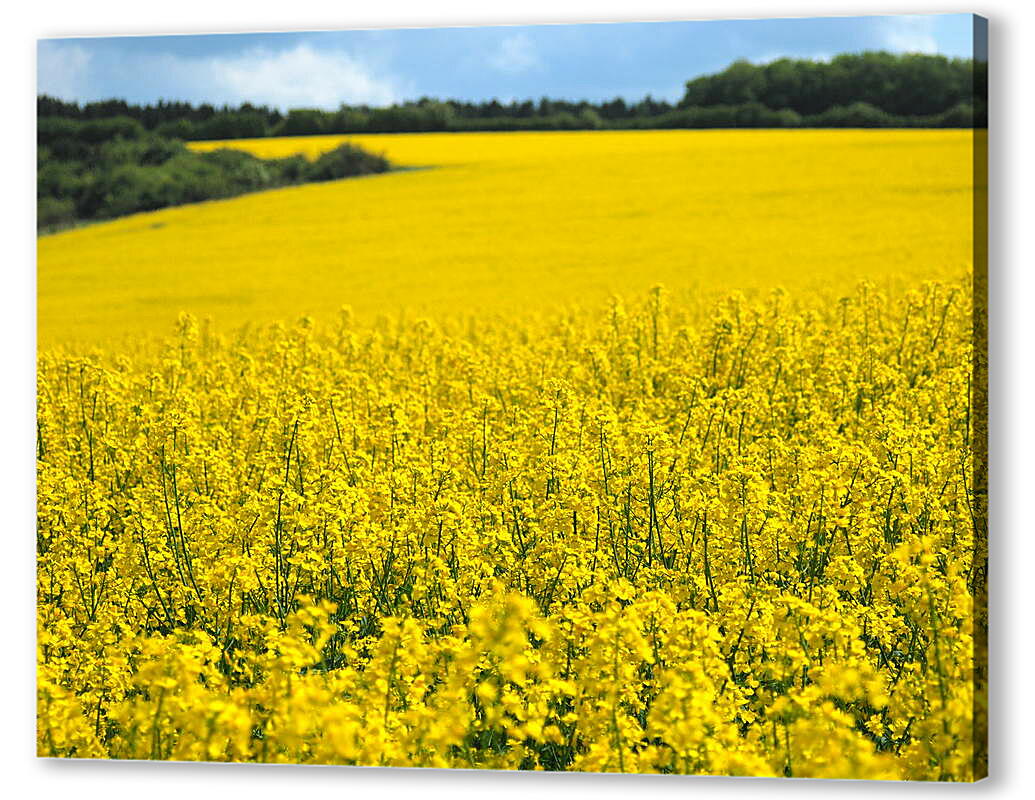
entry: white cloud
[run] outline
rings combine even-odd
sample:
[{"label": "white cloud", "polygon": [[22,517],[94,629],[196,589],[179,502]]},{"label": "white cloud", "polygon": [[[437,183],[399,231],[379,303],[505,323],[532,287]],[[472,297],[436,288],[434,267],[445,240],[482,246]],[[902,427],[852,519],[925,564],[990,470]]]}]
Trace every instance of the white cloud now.
[{"label": "white cloud", "polygon": [[402,100],[402,88],[390,77],[378,75],[362,61],[341,51],[318,50],[307,44],[300,44],[293,49],[278,51],[256,49],[230,56],[214,56],[198,59],[168,57],[167,67],[175,72],[179,82],[220,102],[265,104],[282,108],[303,107],[337,108],[341,103],[354,104],[387,105]]},{"label": "white cloud", "polygon": [[489,58],[489,64],[497,70],[510,74],[516,74],[526,72],[541,67],[542,63],[534,42],[525,34],[521,33],[507,37],[501,42],[500,46]]},{"label": "white cloud", "polygon": [[910,16],[904,15],[891,17],[882,20],[881,33],[883,46],[890,50],[898,52],[921,53],[935,53],[939,50],[934,34],[934,18],[929,16]]},{"label": "white cloud", "polygon": [[410,86],[401,84],[383,69],[375,69],[363,59],[340,50],[318,49],[304,42],[286,51],[256,48],[232,54],[189,57],[167,53],[94,54],[83,44],[46,39],[38,44],[38,91],[65,99],[87,101],[111,97],[141,97],[236,105],[244,102],[281,108],[312,107],[332,109],[344,104],[389,105],[407,97]]},{"label": "white cloud", "polygon": [[39,93],[70,100],[75,99],[86,84],[86,74],[90,64],[90,53],[79,44],[43,40],[38,43],[37,58],[37,89]]}]

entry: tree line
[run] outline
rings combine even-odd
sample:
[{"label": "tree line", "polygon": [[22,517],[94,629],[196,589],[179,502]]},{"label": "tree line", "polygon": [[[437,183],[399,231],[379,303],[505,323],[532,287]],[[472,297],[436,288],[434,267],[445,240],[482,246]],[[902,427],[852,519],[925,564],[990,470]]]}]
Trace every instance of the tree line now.
[{"label": "tree line", "polygon": [[301,156],[263,160],[247,153],[225,148],[199,154],[188,149],[184,142],[149,131],[141,122],[129,116],[96,117],[83,120],[50,115],[37,119],[37,229],[44,233],[88,221],[101,220],[180,204],[235,196],[243,193],[309,182],[382,172],[390,167],[388,160],[346,143],[311,162]]},{"label": "tree line", "polygon": [[428,98],[382,107],[343,104],[336,110],[298,108],[287,111],[246,103],[236,107],[161,101],[150,105],[136,105],[115,99],[81,105],[45,96],[38,97],[38,117],[60,117],[85,122],[114,117],[131,118],[159,136],[185,140],[205,140],[331,134],[400,132],[752,127],[977,127],[987,125],[987,63],[935,55],[868,52],[839,55],[828,62],[783,58],[760,66],[741,59],[720,72],[688,81],[683,97],[675,104],[648,96],[635,103],[620,98],[598,103],[552,99],[472,102]]},{"label": "tree line", "polygon": [[805,117],[858,103],[865,103],[890,115],[906,117],[939,115],[961,104],[983,113],[987,95],[987,62],[925,54],[896,55],[883,52],[867,52],[859,54],[842,54],[826,62],[784,58],[760,66],[741,59],[719,73],[700,77],[688,82],[681,105],[685,107],[741,104],[756,101],[772,109],[790,109]]},{"label": "tree line", "polygon": [[975,127],[987,125],[987,66],[985,62],[928,55],[896,55],[873,52],[841,55],[825,62],[786,58],[760,65],[738,60],[720,72],[688,81],[683,97],[675,104],[648,96],[635,103],[620,98],[598,103],[547,99],[500,102],[497,98],[479,103],[426,98],[385,107],[344,104],[334,111],[302,108],[286,111],[246,103],[236,107],[163,101],[142,106],[115,99],[83,104],[38,96],[38,226],[42,231],[190,202],[233,196],[245,192],[383,171],[391,165],[384,159],[347,144],[311,163],[300,156],[266,160],[230,149],[198,154],[186,148],[184,141],[353,133],[688,128],[903,127]]}]

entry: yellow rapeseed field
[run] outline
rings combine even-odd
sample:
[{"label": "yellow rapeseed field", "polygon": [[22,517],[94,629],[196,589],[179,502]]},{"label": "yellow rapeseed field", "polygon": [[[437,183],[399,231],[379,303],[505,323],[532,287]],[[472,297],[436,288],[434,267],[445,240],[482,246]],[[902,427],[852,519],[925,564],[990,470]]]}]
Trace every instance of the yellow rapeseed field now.
[{"label": "yellow rapeseed field", "polygon": [[[403,165],[437,167],[276,191],[148,213],[39,239],[39,329],[42,343],[93,342],[168,330],[170,314],[184,309],[227,326],[264,323],[306,314],[323,319],[348,303],[360,319],[465,312],[506,312],[532,307],[559,309],[572,302],[600,304],[613,294],[634,297],[663,282],[675,295],[733,289],[807,286],[832,280],[845,292],[865,278],[879,284],[962,275],[971,257],[970,131],[760,131],[756,130],[383,135],[348,138]],[[313,154],[338,144],[342,137],[214,143],[247,148],[260,155]]]},{"label": "yellow rapeseed field", "polygon": [[[968,781],[984,774],[986,542],[982,469],[984,412],[971,269],[969,132],[757,132],[354,137],[401,163],[435,168],[280,191],[143,215],[41,239],[38,389],[38,754],[49,756]],[[263,155],[334,146],[324,139],[249,143]]]}]

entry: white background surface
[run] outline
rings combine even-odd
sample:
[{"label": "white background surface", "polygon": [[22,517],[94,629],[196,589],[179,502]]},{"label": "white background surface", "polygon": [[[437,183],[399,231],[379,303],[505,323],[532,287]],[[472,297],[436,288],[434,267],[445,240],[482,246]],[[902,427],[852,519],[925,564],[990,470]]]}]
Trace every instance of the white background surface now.
[{"label": "white background surface", "polygon": [[[2,27],[2,197],[0,367],[0,499],[0,670],[0,758],[4,788],[14,797],[112,798],[309,797],[421,796],[421,800],[464,797],[541,798],[650,796],[655,797],[823,797],[833,792],[848,798],[888,793],[897,796],[1028,795],[1035,783],[1035,707],[1035,657],[1032,595],[1035,590],[1035,557],[1029,500],[1035,495],[1031,466],[1035,389],[1032,379],[1033,265],[1032,145],[1035,141],[1032,108],[1032,52],[1035,48],[1032,3],[987,0],[976,7],[952,3],[807,0],[676,2],[617,0],[506,0],[491,7],[472,1],[383,0],[360,9],[349,4],[299,0],[270,4],[232,0],[175,0],[157,3],[102,0],[14,2],[5,5]],[[742,779],[521,774],[403,770],[46,761],[34,759],[34,465],[35,239],[33,209],[35,186],[35,39],[48,36],[100,34],[179,33],[449,25],[946,12],[978,12],[990,17],[991,88],[991,317],[992,685],[992,779],[977,787]]]}]

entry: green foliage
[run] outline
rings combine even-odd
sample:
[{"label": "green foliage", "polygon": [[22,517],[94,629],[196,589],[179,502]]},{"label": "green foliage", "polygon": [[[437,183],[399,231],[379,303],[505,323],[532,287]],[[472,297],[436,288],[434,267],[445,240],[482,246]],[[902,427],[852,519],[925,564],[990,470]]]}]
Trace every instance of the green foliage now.
[{"label": "green foliage", "polygon": [[[317,180],[329,180],[388,170],[388,161],[351,146],[331,152],[312,165],[301,157],[267,160],[227,148],[199,154],[187,149],[182,141],[150,133],[137,121],[126,116],[107,119],[73,120],[48,115],[39,119],[37,164],[38,230],[51,230],[83,221],[104,219],[186,203],[229,197],[248,192]],[[227,118],[215,118],[217,126]]]},{"label": "green foliage", "polygon": [[807,117],[807,124],[813,127],[839,127],[860,128],[883,127],[903,127],[903,121],[888,113],[868,103],[859,101],[846,106],[834,106],[819,114]]},{"label": "green foliage", "polygon": [[383,156],[371,154],[357,147],[348,144],[344,144],[318,157],[316,161],[306,167],[303,172],[303,180],[308,181],[323,181],[334,180],[350,176],[365,175],[387,171],[389,163]]},{"label": "green foliage", "polygon": [[[745,127],[844,126],[852,120],[863,126],[965,127],[986,125],[987,63],[934,55],[867,52],[840,55],[827,62],[783,58],[760,66],[741,59],[720,72],[688,81],[684,96],[676,105],[648,96],[633,104],[619,98],[594,104],[553,99],[470,102],[427,98],[380,108],[342,105],[336,110],[293,109],[285,115],[274,109],[245,104],[237,108],[162,102],[151,106],[134,106],[115,100],[81,106],[43,96],[37,99],[39,117],[75,122],[133,118],[145,128],[167,138],[194,140],[359,133],[657,128],[676,127]],[[62,138],[59,122],[48,122],[47,136]],[[139,138],[141,132],[126,129],[124,138]]]},{"label": "green foliage", "polygon": [[292,136],[322,134],[330,133],[332,117],[322,110],[316,109],[303,109],[291,109],[285,118],[271,129],[271,134],[275,136]]},{"label": "green foliage", "polygon": [[37,205],[37,228],[42,229],[67,226],[75,222],[75,204],[71,199],[46,196],[39,198]]},{"label": "green foliage", "polygon": [[983,105],[976,107],[968,103],[962,102],[943,112],[938,117],[940,126],[964,128],[971,127],[987,127],[987,113]]},{"label": "green foliage", "polygon": [[[827,62],[783,58],[761,66],[739,60],[717,74],[703,76],[688,82],[680,107],[735,105],[758,100],[770,109],[789,108],[803,115],[819,115],[829,110],[851,108],[863,103],[892,115],[915,117],[936,115],[962,103],[971,103],[987,95],[987,64],[969,59],[949,59],[943,56],[919,54],[896,55],[884,52],[839,55]],[[839,112],[832,114],[831,119],[841,119]]]},{"label": "green foliage", "polygon": [[270,131],[263,113],[242,111],[220,113],[201,123],[194,126],[194,138],[205,140],[213,140],[262,137],[270,135]]},{"label": "green foliage", "polygon": [[795,112],[787,109],[776,111],[767,108],[760,103],[754,101],[736,105],[727,105],[707,107],[693,107],[678,109],[656,117],[642,120],[633,127],[652,128],[768,128],[799,127],[802,123],[802,117]]},{"label": "green foliage", "polygon": [[266,162],[278,171],[285,183],[291,184],[304,182],[307,178],[306,173],[311,163],[304,157],[300,155],[296,155],[278,159],[273,159]]},{"label": "green foliage", "polygon": [[155,133],[160,136],[167,138],[186,140],[192,140],[197,138],[194,124],[189,119],[181,118],[182,119],[170,120],[159,124],[155,129]]},{"label": "green foliage", "polygon": [[128,139],[136,139],[144,137],[147,132],[143,125],[136,120],[126,116],[118,116],[109,118],[92,120],[82,123],[78,136],[80,140],[89,144],[98,144],[119,138]]}]

